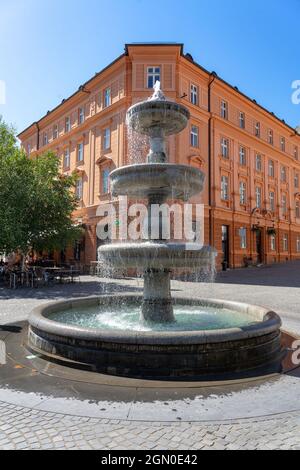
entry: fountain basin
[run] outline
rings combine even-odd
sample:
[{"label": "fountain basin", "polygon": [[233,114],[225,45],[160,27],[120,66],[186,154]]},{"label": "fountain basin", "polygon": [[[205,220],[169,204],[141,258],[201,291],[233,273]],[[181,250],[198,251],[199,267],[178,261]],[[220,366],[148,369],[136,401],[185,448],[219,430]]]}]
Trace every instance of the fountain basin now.
[{"label": "fountain basin", "polygon": [[187,108],[175,102],[164,100],[150,100],[135,104],[128,109],[127,116],[127,124],[134,130],[141,134],[147,135],[151,137],[156,133],[156,129],[159,128],[166,136],[181,132],[186,127],[190,117],[190,113]]},{"label": "fountain basin", "polygon": [[199,306],[199,308],[230,309],[248,317],[251,324],[238,327],[208,330],[184,331],[138,331],[115,329],[88,328],[52,321],[57,313],[71,309],[109,306],[117,311],[124,303],[135,308],[141,304],[142,297],[134,295],[109,295],[105,296],[51,303],[35,309],[29,319],[29,328],[28,345],[31,350],[51,360],[63,362],[69,366],[86,368],[103,373],[122,376],[150,378],[182,378],[191,380],[245,377],[279,372],[283,355],[280,342],[280,333],[281,321],[277,314],[264,308],[241,303],[207,299],[197,300],[178,298],[173,300],[175,306]]},{"label": "fountain basin", "polygon": [[208,246],[193,245],[193,249],[188,249],[189,245],[182,243],[168,243],[152,241],[132,243],[115,243],[104,245],[99,248],[99,254],[107,263],[113,267],[118,266],[118,268],[142,268],[146,270],[153,269],[161,269],[170,270],[180,268],[195,270],[200,268],[210,268],[214,259],[217,254],[216,250]]},{"label": "fountain basin", "polygon": [[110,176],[112,196],[124,195],[137,198],[147,198],[161,196],[165,199],[170,198],[187,200],[196,194],[202,192],[205,178],[204,173],[199,169],[185,165],[180,165],[165,163],[148,163],[144,164],[137,164],[121,167],[111,172]]}]

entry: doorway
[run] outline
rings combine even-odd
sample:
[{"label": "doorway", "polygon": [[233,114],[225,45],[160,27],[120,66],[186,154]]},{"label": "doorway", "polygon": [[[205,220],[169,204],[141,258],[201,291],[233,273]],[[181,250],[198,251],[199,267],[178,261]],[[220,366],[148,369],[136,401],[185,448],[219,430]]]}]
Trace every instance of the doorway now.
[{"label": "doorway", "polygon": [[257,263],[260,264],[263,262],[263,251],[262,234],[262,230],[260,229],[256,229],[256,245],[257,259]]},{"label": "doorway", "polygon": [[222,246],[223,260],[222,260],[225,265],[226,262],[226,267],[229,267],[229,226],[227,225],[222,225]]}]

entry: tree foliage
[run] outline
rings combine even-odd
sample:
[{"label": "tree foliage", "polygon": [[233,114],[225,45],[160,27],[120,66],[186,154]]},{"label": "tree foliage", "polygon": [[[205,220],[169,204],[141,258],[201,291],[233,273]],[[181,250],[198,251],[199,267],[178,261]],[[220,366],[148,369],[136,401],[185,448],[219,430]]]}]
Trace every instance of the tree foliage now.
[{"label": "tree foliage", "polygon": [[54,153],[49,152],[30,160],[23,150],[18,147],[14,129],[8,126],[0,117],[0,252],[9,253],[19,251],[25,255],[30,249],[39,250],[45,250],[62,249],[68,244],[81,236],[81,230],[73,226],[72,215],[77,206],[77,202],[74,192],[75,176],[62,176],[60,172],[60,161]]}]

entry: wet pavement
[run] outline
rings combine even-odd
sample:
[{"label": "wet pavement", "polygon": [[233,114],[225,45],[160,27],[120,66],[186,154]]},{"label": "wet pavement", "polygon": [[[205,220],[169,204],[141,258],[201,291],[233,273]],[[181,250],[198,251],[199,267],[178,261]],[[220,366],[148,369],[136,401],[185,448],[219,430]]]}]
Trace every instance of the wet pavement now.
[{"label": "wet pavement", "polygon": [[[85,277],[80,284],[62,286],[46,289],[9,291],[0,289],[0,378],[0,449],[19,448],[25,449],[48,448],[55,449],[82,448],[105,449],[170,449],[235,448],[250,449],[254,448],[293,449],[300,448],[300,375],[298,370],[257,380],[213,383],[157,382],[113,377],[67,368],[59,364],[49,363],[31,353],[26,347],[27,325],[24,321],[33,307],[49,300],[96,294],[103,292],[103,284],[94,278]],[[256,303],[276,310],[283,316],[284,328],[300,334],[300,313],[298,307],[300,296],[300,263],[291,263],[287,270],[287,265],[270,268],[239,270],[222,274],[215,285],[173,282],[174,294],[201,297],[215,297]],[[108,290],[139,291],[142,285],[131,280],[109,281]]]}]

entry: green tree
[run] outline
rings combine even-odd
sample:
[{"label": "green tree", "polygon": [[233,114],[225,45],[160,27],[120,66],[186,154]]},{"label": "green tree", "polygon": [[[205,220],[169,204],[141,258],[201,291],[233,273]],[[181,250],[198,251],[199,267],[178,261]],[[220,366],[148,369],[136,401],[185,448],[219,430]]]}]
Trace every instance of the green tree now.
[{"label": "green tree", "polygon": [[18,147],[15,131],[0,119],[0,252],[19,252],[25,256],[31,249],[38,250],[46,250],[61,249],[80,238],[82,231],[73,225],[72,214],[78,205],[74,191],[76,176],[63,176],[60,172],[60,161],[52,151],[30,160],[23,150]]}]

